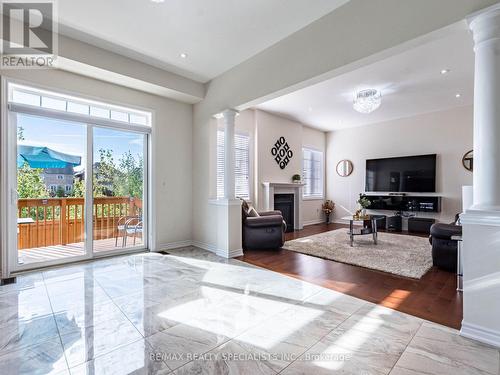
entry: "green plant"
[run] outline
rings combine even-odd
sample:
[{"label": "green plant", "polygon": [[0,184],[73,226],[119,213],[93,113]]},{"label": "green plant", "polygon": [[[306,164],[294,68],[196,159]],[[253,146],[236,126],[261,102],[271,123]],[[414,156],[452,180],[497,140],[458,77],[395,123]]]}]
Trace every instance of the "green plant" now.
[{"label": "green plant", "polygon": [[50,196],[46,188],[42,175],[42,170],[40,169],[31,168],[28,163],[24,163],[22,167],[18,169],[17,176],[17,187],[18,195],[20,199],[25,198],[46,198]]},{"label": "green plant", "polygon": [[301,176],[298,174],[294,174],[292,177],[292,181],[301,181]]},{"label": "green plant", "polygon": [[368,208],[371,204],[367,197],[363,196],[360,193],[360,197],[358,201],[356,202],[362,207],[360,208],[364,209]]}]

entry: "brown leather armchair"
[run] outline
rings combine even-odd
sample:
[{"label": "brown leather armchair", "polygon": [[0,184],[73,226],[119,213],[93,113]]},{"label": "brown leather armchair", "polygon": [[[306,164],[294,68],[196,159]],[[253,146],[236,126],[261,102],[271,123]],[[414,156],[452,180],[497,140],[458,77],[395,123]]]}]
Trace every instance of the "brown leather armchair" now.
[{"label": "brown leather armchair", "polygon": [[243,248],[248,250],[269,249],[276,249],[280,248],[284,245],[285,239],[286,224],[283,219],[281,212],[280,211],[258,212],[259,216],[249,216],[248,210],[248,206],[245,201],[242,206],[242,218],[243,222],[242,235]]}]

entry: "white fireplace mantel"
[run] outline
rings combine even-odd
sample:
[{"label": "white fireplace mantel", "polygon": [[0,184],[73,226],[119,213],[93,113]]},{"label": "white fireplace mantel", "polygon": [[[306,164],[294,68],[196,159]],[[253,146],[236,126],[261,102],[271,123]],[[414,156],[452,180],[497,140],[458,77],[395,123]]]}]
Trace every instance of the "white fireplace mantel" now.
[{"label": "white fireplace mantel", "polygon": [[262,184],[264,188],[263,207],[266,211],[274,210],[274,194],[294,194],[294,229],[298,230],[303,229],[302,210],[302,189],[305,184],[299,183],[285,183],[263,182]]}]

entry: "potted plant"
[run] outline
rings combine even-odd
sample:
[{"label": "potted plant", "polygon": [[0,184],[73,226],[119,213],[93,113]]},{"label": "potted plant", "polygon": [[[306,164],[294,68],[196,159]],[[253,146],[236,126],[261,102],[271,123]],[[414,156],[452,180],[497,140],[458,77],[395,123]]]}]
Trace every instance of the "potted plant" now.
[{"label": "potted plant", "polygon": [[331,213],[333,212],[335,208],[335,204],[334,202],[330,200],[326,200],[323,204],[322,207],[322,211],[324,212],[326,219],[326,223],[328,224],[329,222]]},{"label": "potted plant", "polygon": [[295,183],[300,183],[301,181],[301,175],[299,174],[294,174],[292,177],[292,182]]},{"label": "potted plant", "polygon": [[367,197],[360,194],[360,197],[357,202],[361,208],[361,213],[364,218],[366,215],[366,210],[371,204],[370,200]]}]

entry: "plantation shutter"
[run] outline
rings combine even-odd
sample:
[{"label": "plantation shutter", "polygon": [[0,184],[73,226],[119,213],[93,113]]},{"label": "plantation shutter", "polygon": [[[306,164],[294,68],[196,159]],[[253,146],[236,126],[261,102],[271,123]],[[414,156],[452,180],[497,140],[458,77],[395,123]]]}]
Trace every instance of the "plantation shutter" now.
[{"label": "plantation shutter", "polygon": [[307,148],[303,148],[303,182],[305,185],[303,189],[303,198],[323,198],[323,153],[319,151]]},{"label": "plantation shutter", "polygon": [[[250,139],[248,135],[240,134],[236,133],[235,136],[235,191],[236,197],[237,197],[249,200],[250,196],[249,179],[250,165],[250,157],[249,153]],[[217,198],[219,199],[224,197],[224,134],[224,130],[217,130]]]}]

